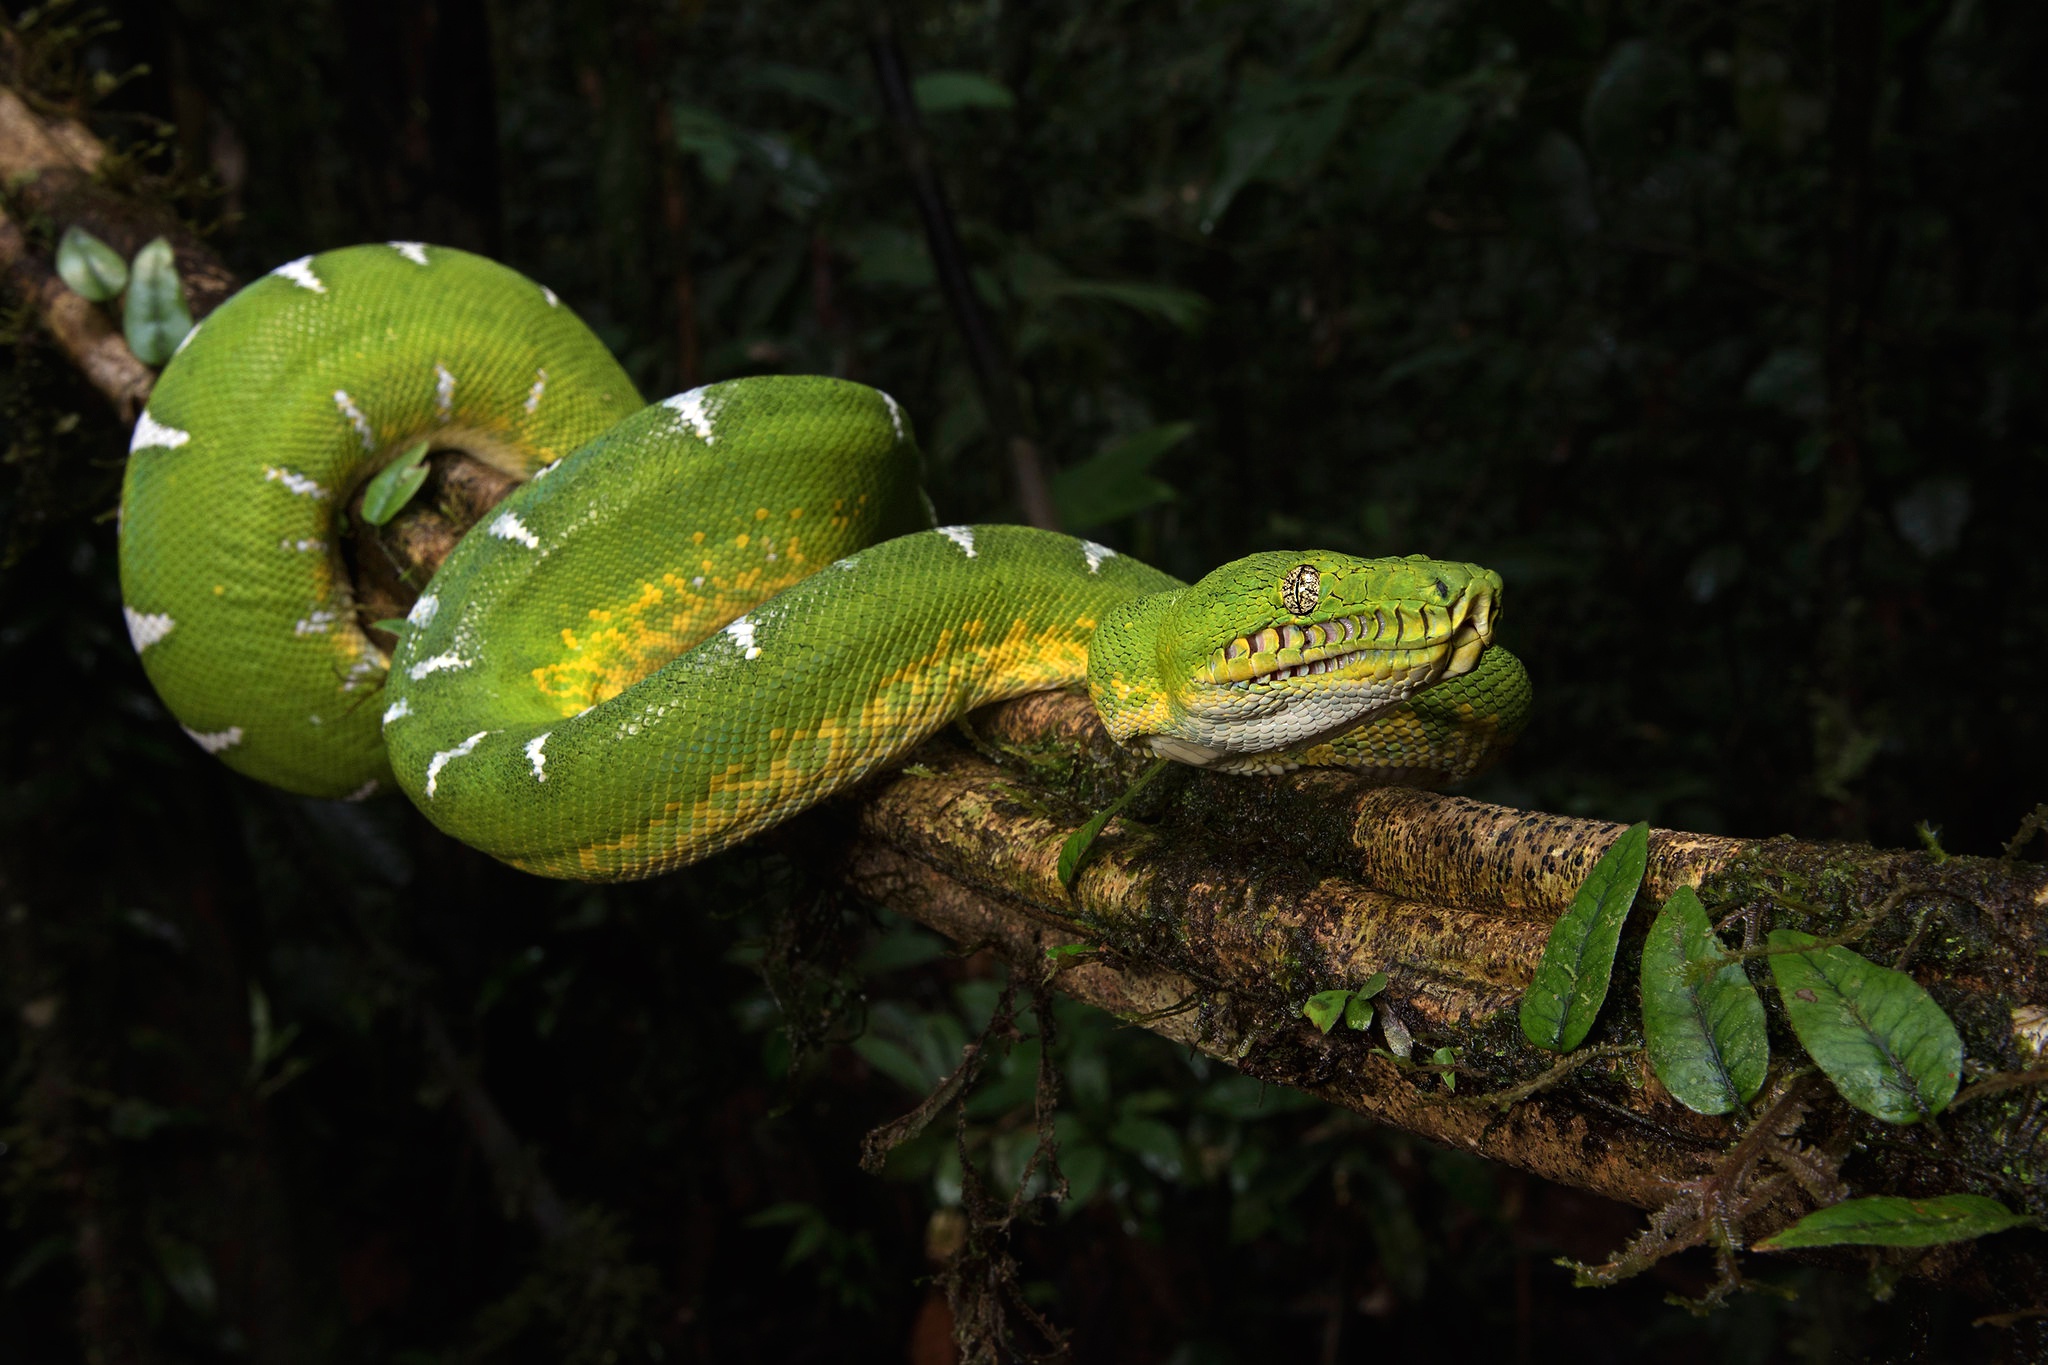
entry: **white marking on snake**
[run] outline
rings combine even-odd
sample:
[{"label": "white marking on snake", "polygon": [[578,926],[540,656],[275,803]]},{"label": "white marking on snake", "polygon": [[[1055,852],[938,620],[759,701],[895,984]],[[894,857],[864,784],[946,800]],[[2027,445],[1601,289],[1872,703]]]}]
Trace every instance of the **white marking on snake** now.
[{"label": "white marking on snake", "polygon": [[708,397],[704,386],[662,400],[662,405],[677,413],[680,420],[694,430],[698,437],[708,445],[714,443],[713,424],[722,403],[713,403]]},{"label": "white marking on snake", "polygon": [[413,665],[408,671],[408,676],[415,681],[437,672],[463,669],[471,666],[471,662],[450,651],[423,660]]},{"label": "white marking on snake", "polygon": [[536,481],[546,476],[557,468],[563,462],[558,458],[537,469],[532,477]]},{"label": "white marking on snake", "polygon": [[265,481],[282,483],[287,490],[296,495],[309,497],[319,500],[328,497],[328,490],[309,477],[288,469],[265,466]]},{"label": "white marking on snake", "polygon": [[123,612],[133,647],[138,654],[161,640],[173,630],[176,624],[171,615],[142,613],[124,605]]},{"label": "white marking on snake", "polygon": [[892,396],[883,391],[881,396],[888,410],[897,441],[901,441],[905,435],[905,430],[901,407]]},{"label": "white marking on snake", "polygon": [[967,558],[977,557],[972,528],[964,526],[950,526],[937,528],[939,534],[954,542],[963,552]]},{"label": "white marking on snake", "polygon": [[291,552],[324,552],[328,547],[327,541],[317,538],[284,538],[279,543],[280,550]]},{"label": "white marking on snake", "polygon": [[692,578],[692,584],[693,588],[701,588],[705,580],[701,574]]},{"label": "white marking on snake", "polygon": [[415,264],[423,267],[429,264],[424,243],[405,241],[392,241],[387,243],[401,255]]},{"label": "white marking on snake", "polygon": [[174,449],[186,445],[190,439],[190,433],[159,422],[145,409],[137,419],[131,440],[130,450],[131,454],[146,448]]},{"label": "white marking on snake", "polygon": [[427,594],[418,599],[406,617],[407,622],[412,626],[423,628],[431,623],[438,609],[438,597],[433,594]]},{"label": "white marking on snake", "polygon": [[544,783],[546,779],[544,771],[545,759],[543,747],[552,732],[544,732],[525,744],[524,751],[530,762],[536,781]]},{"label": "white marking on snake", "polygon": [[725,632],[743,652],[744,658],[751,660],[760,656],[761,650],[754,645],[756,624],[745,614],[734,620],[725,628]]},{"label": "white marking on snake", "polygon": [[438,776],[449,761],[472,753],[480,741],[491,732],[484,731],[475,733],[453,749],[436,752],[431,758],[426,770],[425,792],[430,798],[436,794]]},{"label": "white marking on snake", "polygon": [[356,432],[365,451],[374,451],[376,443],[372,427],[364,413],[358,408],[346,391],[338,389],[333,392],[333,401]]},{"label": "white marking on snake", "polygon": [[546,301],[551,308],[559,306],[559,299],[553,290],[545,286],[540,286],[543,295]]},{"label": "white marking on snake", "polygon": [[456,380],[454,375],[441,363],[437,361],[435,365],[436,381],[436,405],[442,421],[448,421],[452,416],[452,405]]},{"label": "white marking on snake", "polygon": [[196,743],[209,754],[217,754],[240,743],[244,735],[242,727],[232,726],[217,732],[203,733],[181,724],[180,728]]},{"label": "white marking on snake", "polygon": [[523,405],[524,411],[529,415],[535,413],[543,395],[547,379],[546,370],[542,368],[535,371],[536,378]]},{"label": "white marking on snake", "polygon": [[381,784],[379,780],[372,778],[340,799],[346,802],[360,802],[375,794],[380,788]]},{"label": "white marking on snake", "polygon": [[387,707],[382,718],[382,724],[387,726],[396,720],[403,718],[412,714],[408,698],[401,698]]},{"label": "white marking on snake", "polygon": [[343,679],[342,688],[343,692],[353,692],[367,677],[388,673],[389,659],[372,646],[370,651],[362,655],[351,665]]},{"label": "white marking on snake", "polygon": [[540,543],[539,538],[524,525],[512,512],[502,513],[489,527],[489,534],[496,538],[519,543],[530,549],[537,549]]},{"label": "white marking on snake", "polygon": [[185,349],[198,334],[201,324],[194,324],[186,333],[174,349],[174,357]]},{"label": "white marking on snake", "polygon": [[1098,575],[1101,564],[1116,556],[1116,552],[1095,542],[1082,540],[1082,546],[1089,573]]},{"label": "white marking on snake", "polygon": [[294,633],[299,636],[327,633],[336,618],[336,614],[331,611],[315,609],[308,616],[297,621],[294,626]]},{"label": "white marking on snake", "polygon": [[270,274],[281,276],[310,291],[321,294],[326,293],[326,287],[311,268],[313,257],[308,255],[276,267]]}]

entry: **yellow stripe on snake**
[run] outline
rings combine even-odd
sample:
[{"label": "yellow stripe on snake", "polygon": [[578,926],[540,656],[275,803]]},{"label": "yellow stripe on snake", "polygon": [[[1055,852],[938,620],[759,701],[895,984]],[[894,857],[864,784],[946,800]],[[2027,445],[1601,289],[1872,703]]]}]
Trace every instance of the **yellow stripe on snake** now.
[{"label": "yellow stripe on snake", "polygon": [[[909,417],[885,393],[828,377],[758,377],[710,385],[646,406],[606,349],[552,292],[503,267],[454,249],[392,242],[291,261],[206,318],[167,367],[133,433],[120,532],[123,604],[133,642],[162,700],[197,743],[243,773],[302,794],[361,798],[396,783],[439,828],[501,859],[542,875],[592,880],[642,878],[709,856],[864,779],[973,707],[1014,695],[1085,684],[1115,738],[1190,763],[1237,773],[1336,764],[1431,784],[1460,780],[1494,759],[1527,719],[1529,686],[1520,664],[1492,642],[1502,585],[1472,564],[1303,551],[1255,554],[1189,585],[1093,542],[1018,526],[932,526]],[[464,537],[420,596],[388,657],[367,630],[340,550],[343,512],[356,489],[420,440],[469,453],[524,482]]]}]

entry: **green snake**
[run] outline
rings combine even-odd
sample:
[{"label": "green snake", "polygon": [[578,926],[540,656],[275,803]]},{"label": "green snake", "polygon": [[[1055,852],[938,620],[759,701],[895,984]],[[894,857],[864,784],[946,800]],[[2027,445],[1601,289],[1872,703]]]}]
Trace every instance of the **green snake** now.
[{"label": "green snake", "polygon": [[[1207,768],[1252,773],[1341,764],[1427,784],[1459,780],[1491,761],[1523,726],[1531,694],[1520,662],[1492,642],[1502,585],[1474,564],[1316,552],[1254,554],[1189,585],[1093,542],[1025,527],[934,526],[909,419],[887,394],[829,377],[755,377],[708,385],[647,406],[605,346],[549,290],[498,264],[452,249],[401,241],[300,258],[249,285],[202,322],[166,367],[133,431],[119,528],[122,595],[131,639],[160,698],[196,743],[244,774],[308,796],[359,799],[396,785],[445,832],[527,871],[588,881],[647,877],[722,850],[892,764],[940,727],[985,702],[1084,683],[1117,740]],[[363,621],[340,546],[352,492],[420,439],[483,460],[523,482],[466,535],[424,588],[388,656]]]}]

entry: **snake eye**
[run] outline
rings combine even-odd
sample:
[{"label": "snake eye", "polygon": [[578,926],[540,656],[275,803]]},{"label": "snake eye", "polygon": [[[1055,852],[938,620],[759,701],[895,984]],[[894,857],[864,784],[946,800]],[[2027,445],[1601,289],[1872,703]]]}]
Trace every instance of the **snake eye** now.
[{"label": "snake eye", "polygon": [[1320,573],[1313,564],[1302,563],[1290,570],[1282,583],[1282,600],[1287,610],[1297,616],[1307,615],[1316,608],[1320,594]]}]

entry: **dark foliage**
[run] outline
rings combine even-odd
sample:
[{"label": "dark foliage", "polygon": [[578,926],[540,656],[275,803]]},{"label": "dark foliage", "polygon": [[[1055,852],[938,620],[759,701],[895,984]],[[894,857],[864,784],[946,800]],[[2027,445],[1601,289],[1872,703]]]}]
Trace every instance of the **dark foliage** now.
[{"label": "dark foliage", "polygon": [[[1294,544],[1475,559],[1509,581],[1508,634],[1540,688],[1536,725],[1482,797],[1693,829],[1906,841],[1925,819],[1953,852],[1993,852],[2044,792],[2044,222],[2048,222],[2048,14],[2016,3],[1393,0],[1381,3],[1060,2],[900,8],[930,144],[1066,522],[1185,576],[1250,550]],[[997,1006],[998,969],[833,897],[807,867],[821,824],[646,886],[593,890],[524,879],[440,838],[407,810],[307,804],[234,780],[182,739],[155,703],[121,633],[110,524],[126,436],[25,317],[11,314],[0,391],[0,923],[4,976],[0,1358],[25,1361],[947,1360],[936,1261],[962,1242],[963,1147],[1000,1203],[1037,1146],[1035,1022],[948,1119],[863,1176],[859,1139],[930,1089]],[[25,74],[125,148],[123,183],[185,205],[242,272],[357,239],[423,238],[499,254],[577,305],[651,394],[754,371],[829,371],[888,388],[916,418],[949,521],[1016,516],[869,67],[870,7],[553,0],[117,0],[102,28],[71,6],[12,14]],[[1984,1359],[2019,1347],[1948,1298],[1798,1271],[1794,1304],[1753,1295],[1702,1322],[1660,1305],[1702,1267],[1605,1292],[1571,1291],[1550,1257],[1600,1258],[1633,1231],[1632,1214],[1406,1141],[1060,1005],[1058,1135],[1070,1200],[1011,1233],[1018,1299],[1045,1311],[1085,1361],[1460,1359],[1707,1360]]]}]

